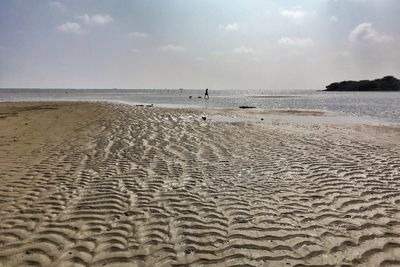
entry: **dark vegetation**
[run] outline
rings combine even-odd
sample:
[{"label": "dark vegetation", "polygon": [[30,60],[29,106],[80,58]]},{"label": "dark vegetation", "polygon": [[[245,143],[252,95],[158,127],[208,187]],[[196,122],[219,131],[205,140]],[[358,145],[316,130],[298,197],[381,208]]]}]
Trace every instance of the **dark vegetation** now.
[{"label": "dark vegetation", "polygon": [[377,79],[370,81],[371,80],[351,81],[345,81],[337,83],[333,83],[327,86],[326,87],[326,91],[400,91],[400,80],[392,76],[386,76],[381,79]]}]

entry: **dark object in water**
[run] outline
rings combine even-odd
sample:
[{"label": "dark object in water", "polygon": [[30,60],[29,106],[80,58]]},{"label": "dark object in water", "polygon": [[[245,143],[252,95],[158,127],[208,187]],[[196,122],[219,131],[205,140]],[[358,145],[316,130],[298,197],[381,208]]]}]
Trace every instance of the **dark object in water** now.
[{"label": "dark object in water", "polygon": [[140,107],[144,107],[144,105],[142,104],[138,104],[135,106]]},{"label": "dark object in water", "polygon": [[381,79],[377,79],[370,81],[371,80],[353,81],[345,81],[338,83],[333,83],[327,86],[325,91],[400,91],[400,80],[399,80],[392,76],[386,76]]},{"label": "dark object in water", "polygon": [[197,97],[200,99],[203,97],[199,96]]},{"label": "dark object in water", "polygon": [[192,99],[192,96],[189,96],[189,99]]},{"label": "dark object in water", "polygon": [[202,118],[205,122],[206,119],[206,116],[202,116]]},{"label": "dark object in water", "polygon": [[239,106],[240,109],[253,109],[257,107],[251,106]]},{"label": "dark object in water", "polygon": [[261,118],[261,122],[262,121],[265,119]]},{"label": "dark object in water", "polygon": [[153,107],[153,104],[147,104],[146,107]]}]

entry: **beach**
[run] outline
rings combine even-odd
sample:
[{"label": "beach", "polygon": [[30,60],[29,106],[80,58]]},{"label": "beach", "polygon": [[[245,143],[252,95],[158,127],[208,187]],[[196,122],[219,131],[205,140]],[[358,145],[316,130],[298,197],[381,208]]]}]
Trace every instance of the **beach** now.
[{"label": "beach", "polygon": [[67,102],[7,102],[0,105],[0,266],[396,266],[400,265],[400,127],[381,125],[321,123],[326,115],[322,112],[282,111],[141,107],[111,103]]}]

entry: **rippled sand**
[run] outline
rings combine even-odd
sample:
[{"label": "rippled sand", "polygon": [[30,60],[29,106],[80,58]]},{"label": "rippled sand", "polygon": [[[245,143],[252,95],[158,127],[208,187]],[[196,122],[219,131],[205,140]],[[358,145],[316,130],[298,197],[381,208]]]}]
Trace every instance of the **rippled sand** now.
[{"label": "rippled sand", "polygon": [[231,122],[202,120],[200,116],[213,117],[204,111],[150,108],[110,104],[60,103],[1,103],[0,109],[0,266],[284,266],[394,266],[400,264],[400,133],[398,128],[361,126],[334,126],[280,124],[266,120],[258,123],[242,121]]}]

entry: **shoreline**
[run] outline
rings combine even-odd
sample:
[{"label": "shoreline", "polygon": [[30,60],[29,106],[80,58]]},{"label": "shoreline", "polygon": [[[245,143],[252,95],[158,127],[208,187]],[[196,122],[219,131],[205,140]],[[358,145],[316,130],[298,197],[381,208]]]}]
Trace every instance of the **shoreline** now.
[{"label": "shoreline", "polygon": [[[256,115],[257,119],[261,119],[262,115],[270,117],[276,121],[280,118],[288,118],[290,119],[283,119],[283,123],[297,123],[290,118],[300,118],[297,124],[311,124],[314,122],[300,119],[306,117],[315,117],[316,119],[315,124],[335,124],[352,126],[350,125],[366,125],[388,127],[400,127],[400,122],[395,122],[388,120],[366,116],[357,116],[341,112],[337,112],[321,109],[290,109],[286,108],[278,109],[256,108],[249,110],[244,110],[237,107],[207,107],[172,104],[149,104],[156,108],[177,110],[196,110],[213,113],[223,112],[227,112],[238,115],[238,121],[249,120],[253,122],[257,121],[249,117]],[[58,100],[45,101],[41,100],[34,101],[28,100],[26,101],[0,101],[0,105],[3,103],[75,103],[102,104],[109,105],[107,104],[125,105],[131,107],[140,107],[148,105],[148,103],[132,102],[113,100]],[[227,118],[226,122],[232,122],[231,118]],[[272,115],[276,115],[276,117],[270,116]],[[327,120],[322,119],[327,117]]]},{"label": "shoreline", "polygon": [[13,90],[6,92],[0,94],[3,100],[18,100],[22,99],[29,100],[50,100],[55,99],[76,101],[74,100],[86,101],[95,100],[126,103],[131,105],[140,104],[153,104],[159,106],[170,108],[207,108],[230,107],[235,108],[241,106],[255,106],[261,109],[304,109],[335,113],[342,117],[358,117],[369,121],[376,120],[372,123],[380,122],[395,123],[400,124],[399,117],[399,112],[397,106],[398,94],[394,95],[390,93],[352,94],[340,94],[328,95],[312,90],[289,90],[275,91],[259,90],[237,91],[231,92],[224,90],[218,90],[211,94],[211,98],[208,102],[196,97],[204,95],[204,91],[196,90],[189,90],[181,93],[176,90],[153,90],[154,92],[139,90],[129,90],[118,92],[114,90],[81,90],[67,91],[50,89],[48,90],[33,90],[26,92],[25,91]]},{"label": "shoreline", "polygon": [[312,118],[313,123],[294,123],[290,121],[267,119],[268,112],[263,111],[182,109],[129,106],[125,104],[82,102],[2,102],[0,107],[0,147],[0,265],[70,266],[229,266],[236,265],[261,266],[338,265],[385,266],[389,263],[400,262],[400,127],[361,125],[319,124],[316,118],[325,116],[319,113],[307,113],[297,117]]}]

